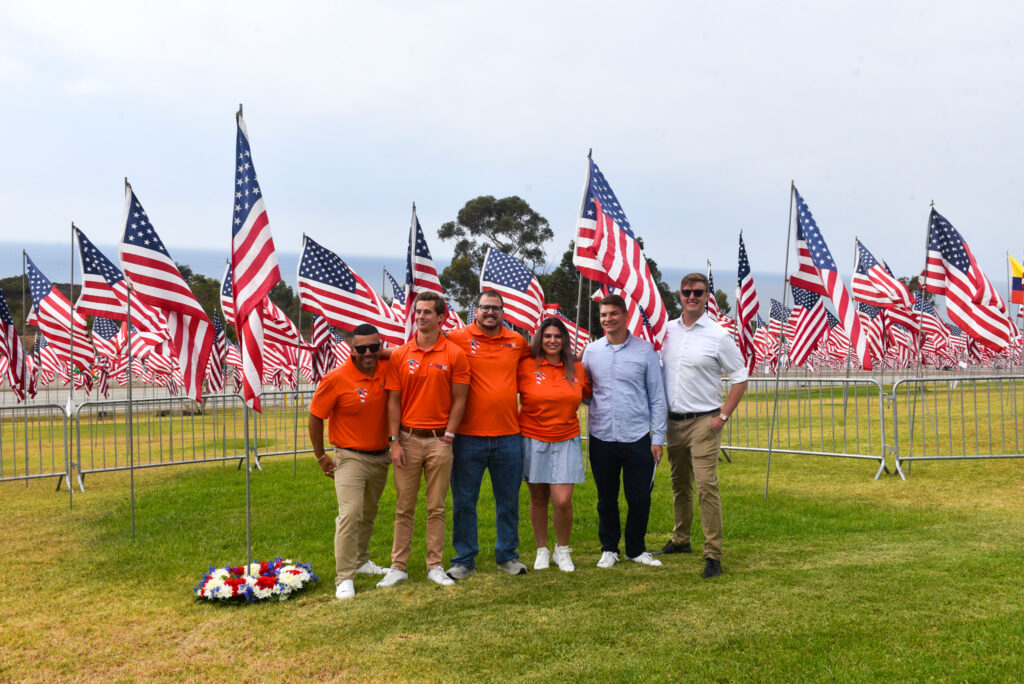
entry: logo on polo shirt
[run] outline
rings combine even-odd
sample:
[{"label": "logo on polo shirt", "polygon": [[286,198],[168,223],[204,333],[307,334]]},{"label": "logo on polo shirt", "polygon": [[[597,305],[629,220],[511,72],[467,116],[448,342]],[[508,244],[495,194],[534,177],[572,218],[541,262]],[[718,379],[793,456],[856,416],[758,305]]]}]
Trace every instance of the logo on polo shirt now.
[{"label": "logo on polo shirt", "polygon": [[368,393],[367,389],[363,388],[358,388],[355,390],[358,395],[361,403],[365,403]]},{"label": "logo on polo shirt", "polygon": [[474,339],[470,339],[470,353],[476,354],[480,347],[480,343]]},{"label": "logo on polo shirt", "polygon": [[547,376],[543,373],[539,371],[535,371],[536,379],[537,384],[541,384],[544,379],[545,381],[546,377]]},{"label": "logo on polo shirt", "polygon": [[517,341],[513,341],[511,342],[504,343],[500,346],[503,348],[519,349],[519,342]]},{"label": "logo on polo shirt", "polygon": [[413,359],[409,359],[408,362],[409,370],[409,374],[415,374],[415,371],[419,368],[420,364],[419,360]]},{"label": "logo on polo shirt", "polygon": [[449,366],[445,364],[441,364],[432,362],[428,366],[428,368],[432,368],[437,369],[443,371],[447,371],[449,368]]}]

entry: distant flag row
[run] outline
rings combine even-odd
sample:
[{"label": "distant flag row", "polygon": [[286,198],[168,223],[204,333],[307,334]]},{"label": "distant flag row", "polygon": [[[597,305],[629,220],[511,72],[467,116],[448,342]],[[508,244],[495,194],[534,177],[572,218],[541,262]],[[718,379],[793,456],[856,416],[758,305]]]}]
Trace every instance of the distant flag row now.
[{"label": "distant flag row", "polygon": [[[414,336],[413,300],[421,292],[445,293],[413,205],[404,284],[385,271],[394,298],[390,305],[337,254],[304,235],[298,275],[301,308],[314,315],[313,343],[304,343],[296,327],[268,296],[281,277],[264,201],[253,164],[247,129],[239,110],[237,126],[232,248],[220,291],[224,322],[206,315],[185,282],[128,181],[118,268],[76,227],[83,268],[82,291],[75,307],[25,255],[33,304],[26,320],[41,329],[32,354],[24,352],[5,301],[0,300],[0,374],[22,399],[36,380],[59,376],[88,390],[94,375],[103,394],[111,378],[124,382],[128,349],[140,372],[183,387],[187,395],[200,401],[204,379],[212,392],[224,390],[224,365],[236,368],[235,383],[249,405],[257,409],[264,382],[295,386],[298,374],[315,381],[349,353],[331,326],[348,331],[363,323],[375,324],[387,344],[398,345]],[[929,224],[927,267],[920,277],[925,292],[946,296],[947,324],[857,240],[857,262],[849,290],[806,202],[795,188],[797,269],[788,279],[795,305],[791,311],[773,299],[767,327],[763,323],[742,232],[739,241],[735,319],[722,314],[715,299],[710,262],[708,315],[733,334],[750,370],[817,364],[897,367],[923,358],[937,364],[964,360],[986,363],[1002,355],[1020,359],[1021,335],[1004,302],[981,269],[962,235],[932,208]],[[630,331],[660,347],[668,315],[643,251],[620,202],[590,156],[578,220],[573,262],[582,275],[600,284],[595,299],[617,292],[627,300]],[[534,332],[545,317],[556,316],[568,325],[578,353],[589,336],[546,300],[536,275],[515,257],[493,247],[487,252],[480,276],[480,289],[497,289],[505,301],[505,323]],[[1011,303],[1024,304],[1024,267],[1010,255]],[[450,304],[442,329],[454,329],[465,325]],[[226,340],[224,325],[234,325],[241,343],[237,347]],[[90,339],[85,316],[96,316]],[[837,316],[824,307],[829,301]]]}]

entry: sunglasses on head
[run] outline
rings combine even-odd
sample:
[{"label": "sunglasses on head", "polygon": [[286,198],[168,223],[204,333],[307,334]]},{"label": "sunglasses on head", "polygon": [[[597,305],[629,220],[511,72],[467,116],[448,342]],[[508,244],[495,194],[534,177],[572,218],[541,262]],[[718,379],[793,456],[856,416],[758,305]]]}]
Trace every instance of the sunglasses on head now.
[{"label": "sunglasses on head", "polygon": [[680,291],[682,296],[685,298],[691,297],[689,296],[702,297],[706,293],[706,289],[681,289]]},{"label": "sunglasses on head", "polygon": [[377,353],[381,347],[381,343],[373,343],[375,344],[362,345],[358,345],[352,346],[355,352],[360,355],[364,354],[368,352],[373,353]]}]

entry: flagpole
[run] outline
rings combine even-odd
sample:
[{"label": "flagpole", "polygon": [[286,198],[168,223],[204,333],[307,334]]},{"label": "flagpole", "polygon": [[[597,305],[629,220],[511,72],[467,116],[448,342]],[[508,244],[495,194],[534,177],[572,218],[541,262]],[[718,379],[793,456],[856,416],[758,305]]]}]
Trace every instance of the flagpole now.
[{"label": "flagpole", "polygon": [[127,409],[126,428],[128,448],[130,483],[131,536],[135,538],[135,502],[134,479],[133,418],[133,394],[132,377],[133,363],[132,340],[131,305],[133,288],[129,283],[127,287],[128,291],[127,304],[127,320],[126,324],[128,349],[127,384]]},{"label": "flagpole", "polygon": [[[72,221],[71,225],[70,264],[70,281],[69,290],[70,318],[69,322],[70,338],[69,397],[66,409],[69,421],[72,421],[72,413],[74,409],[74,384],[75,380],[74,373],[75,368],[74,355],[74,348],[75,328],[74,324],[75,306],[73,293],[74,279],[74,265],[75,261],[74,252],[74,242],[75,226]],[[68,486],[72,486],[70,480],[72,464],[72,453],[69,445],[67,449],[67,458],[68,462],[67,472]]]},{"label": "flagpole", "polygon": [[[243,425],[244,437],[243,444],[245,452],[246,470],[245,482],[246,488],[246,543],[247,563],[244,574],[249,574],[252,561],[251,544],[251,498],[250,475],[250,437],[248,429],[249,417],[249,408],[243,397]],[[238,334],[239,353],[244,365],[244,342],[242,334]],[[243,119],[243,106],[240,102],[237,117]],[[236,309],[235,313],[236,325],[236,334],[238,330],[238,313]],[[235,287],[233,268],[233,263],[231,268],[233,288]],[[232,294],[234,298],[234,288]]]},{"label": "flagpole", "polygon": [[[772,419],[769,428],[768,450],[766,468],[766,478],[764,498],[767,502],[770,473],[770,465],[773,446],[774,435],[777,419],[781,374],[781,358],[785,341],[785,320],[780,326],[779,353],[779,358],[776,365],[774,396]],[[785,257],[783,291],[781,302],[784,316],[788,276],[789,249],[792,230],[793,209],[795,194],[795,181],[791,180],[791,189],[789,207],[789,216],[787,222],[787,233]]]},{"label": "flagpole", "polygon": [[916,374],[919,378],[921,374],[923,348],[923,321],[925,294],[928,275],[928,252],[931,224],[931,211],[934,211],[934,199],[930,204],[930,209],[926,232],[926,246],[925,265],[921,280],[919,284],[919,293],[921,304],[921,310],[918,314],[919,322],[918,326],[917,355],[917,365]]},{"label": "flagpole", "polygon": [[[22,342],[22,380],[24,389],[26,393],[31,384],[27,372],[27,354],[24,348],[24,338],[27,334],[26,284],[26,265],[25,261],[26,253],[23,249],[22,305],[22,333],[23,337]],[[25,474],[28,475],[29,467],[28,432],[28,411],[25,411],[23,417],[23,427],[25,450]],[[28,477],[25,481],[25,486],[28,487],[29,483]]]},{"label": "flagpole", "polygon": [[[917,350],[917,359],[915,376],[920,378],[921,374],[923,347],[923,306],[928,276],[928,258],[931,224],[931,215],[934,210],[934,199],[930,203],[930,211],[926,225],[925,252],[925,263],[923,272],[919,281],[919,295],[921,303],[921,310],[918,314],[918,334],[916,342]],[[909,419],[910,434],[913,435],[914,425],[916,412],[917,392],[914,392]],[[897,459],[895,468],[903,480],[907,479]],[[911,467],[911,462],[907,462],[908,473]]]},{"label": "flagpole", "polygon": [[294,403],[294,439],[293,462],[293,478],[297,476],[297,464],[299,421],[299,400],[300,396],[299,383],[300,378],[299,367],[301,365],[302,315],[301,300],[298,315],[298,338],[296,344],[296,365],[294,369],[295,394]]}]

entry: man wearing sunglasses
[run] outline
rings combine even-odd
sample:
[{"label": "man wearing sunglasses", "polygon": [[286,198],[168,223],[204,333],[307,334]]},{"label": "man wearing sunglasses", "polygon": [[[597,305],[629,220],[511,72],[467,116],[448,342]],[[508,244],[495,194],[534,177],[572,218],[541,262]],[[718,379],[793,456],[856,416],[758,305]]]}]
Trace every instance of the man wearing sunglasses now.
[{"label": "man wearing sunglasses", "polygon": [[478,538],[477,506],[484,470],[488,471],[495,503],[496,539],[494,558],[499,568],[512,575],[526,574],[528,568],[518,560],[519,493],[522,479],[522,450],[518,414],[517,370],[520,359],[529,354],[529,346],[521,335],[503,326],[503,298],[497,290],[489,289],[478,294],[475,320],[468,326],[448,333],[448,339],[466,352],[471,370],[471,377],[465,412],[453,444],[454,457],[451,478],[453,509],[453,545],[456,555],[448,572],[449,577],[460,580],[475,572],[475,558],[479,551]]},{"label": "man wearing sunglasses", "polygon": [[[747,371],[742,357],[734,341],[726,330],[707,315],[707,303],[711,294],[708,277],[700,273],[690,273],[681,280],[680,293],[683,311],[681,318],[668,323],[662,349],[662,369],[669,410],[667,442],[673,492],[674,522],[673,536],[660,552],[666,554],[691,553],[691,530],[694,510],[693,491],[695,480],[701,512],[701,525],[705,539],[703,553],[705,565],[702,575],[705,579],[722,575],[721,563],[723,532],[721,501],[718,488],[717,467],[723,427],[739,403],[747,385]],[[731,387],[723,404],[721,380],[724,374],[730,379]]]},{"label": "man wearing sunglasses", "polygon": [[[338,505],[335,536],[336,597],[341,600],[355,597],[354,580],[356,574],[383,575],[388,571],[370,560],[368,547],[378,509],[378,502],[386,483],[390,457],[388,452],[387,393],[384,387],[387,361],[378,361],[377,353],[381,346],[378,330],[373,325],[363,324],[355,328],[352,340],[352,354],[347,362],[326,374],[318,386],[310,406],[308,429],[315,456],[325,475],[334,480]],[[329,439],[334,448],[331,458],[324,451],[324,419],[329,419]]]}]

